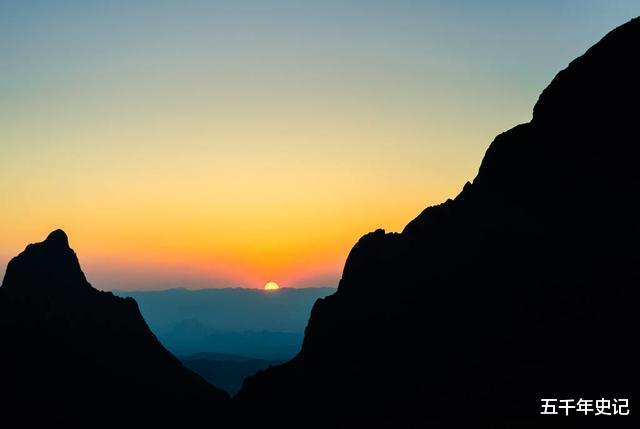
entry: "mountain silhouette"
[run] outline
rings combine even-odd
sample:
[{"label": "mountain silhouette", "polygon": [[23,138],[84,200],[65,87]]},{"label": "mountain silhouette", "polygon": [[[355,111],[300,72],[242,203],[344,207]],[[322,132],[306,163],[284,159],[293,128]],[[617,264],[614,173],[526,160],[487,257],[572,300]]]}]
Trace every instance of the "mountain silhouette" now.
[{"label": "mountain silhouette", "polygon": [[[534,108],[532,120],[497,136],[488,149],[475,179],[454,199],[426,209],[399,234],[379,230],[363,236],[349,253],[337,293],[315,302],[301,351],[293,360],[259,373],[246,380],[234,403],[240,409],[251,409],[246,421],[257,415],[266,426],[293,427],[545,427],[567,425],[571,418],[540,415],[541,398],[574,399],[628,398],[632,405],[638,386],[637,338],[640,273],[640,157],[638,103],[640,99],[640,19],[635,19],[616,29],[558,74],[543,92]],[[579,419],[581,427],[629,423],[634,416],[590,417]],[[278,404],[287,404],[287,413],[282,413]]]},{"label": "mountain silhouette", "polygon": [[180,357],[181,362],[188,368],[200,375],[212,384],[221,387],[232,395],[237,393],[246,377],[254,374],[263,369],[284,362],[282,361],[272,361],[230,354],[220,353],[199,353],[192,355]]},{"label": "mountain silhouette", "polygon": [[93,426],[111,423],[175,423],[186,424],[207,419],[213,427],[225,417],[229,395],[209,385],[199,376],[188,370],[159,343],[147,326],[133,298],[118,298],[111,293],[96,290],[86,280],[75,253],[69,246],[66,233],[56,229],[41,243],[31,244],[19,255],[9,262],[0,291],[0,400],[3,422],[15,419],[25,426],[29,423],[63,423],[67,425]]}]

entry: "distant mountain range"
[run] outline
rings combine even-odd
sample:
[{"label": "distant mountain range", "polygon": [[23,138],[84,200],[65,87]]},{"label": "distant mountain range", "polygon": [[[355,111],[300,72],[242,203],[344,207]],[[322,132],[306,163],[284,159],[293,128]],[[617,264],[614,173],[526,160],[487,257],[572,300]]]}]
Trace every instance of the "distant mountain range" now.
[{"label": "distant mountain range", "polygon": [[175,354],[181,356],[204,352],[234,354],[268,361],[290,359],[300,350],[304,329],[308,321],[310,310],[316,300],[335,292],[335,288],[313,288],[295,289],[285,288],[274,291],[238,288],[196,290],[178,289],[133,292],[117,291],[117,295],[134,298],[151,329],[165,346]]},{"label": "distant mountain range", "polygon": [[138,303],[143,316],[162,344],[179,357],[185,366],[200,375],[208,381],[233,395],[239,390],[245,378],[273,365],[281,363],[295,356],[300,350],[306,325],[314,301],[335,292],[335,288],[313,288],[295,289],[285,288],[274,291],[240,288],[229,288],[192,290],[177,288],[157,291],[116,291],[117,295],[134,298]]}]

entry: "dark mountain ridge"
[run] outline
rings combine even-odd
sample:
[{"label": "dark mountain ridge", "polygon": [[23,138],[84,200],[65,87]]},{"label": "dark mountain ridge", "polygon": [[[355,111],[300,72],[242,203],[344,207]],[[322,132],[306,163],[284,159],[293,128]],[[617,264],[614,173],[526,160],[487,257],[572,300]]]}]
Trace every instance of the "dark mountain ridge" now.
[{"label": "dark mountain ridge", "polygon": [[[487,151],[476,178],[454,199],[425,210],[399,234],[379,230],[362,237],[349,254],[337,292],[314,305],[301,352],[292,360],[247,379],[234,404],[241,409],[249,408],[264,422],[282,427],[377,427],[545,426],[566,425],[570,419],[539,415],[541,398],[631,398],[636,394],[638,353],[635,345],[640,267],[640,153],[637,102],[640,98],[640,62],[637,54],[640,43],[640,19],[635,19],[613,31],[557,75],[536,103],[532,120],[497,136]],[[592,416],[580,420],[582,426],[630,422],[633,417],[611,416],[606,422]],[[282,415],[277,406],[284,402],[293,412]],[[319,412],[317,404],[330,403]]]},{"label": "dark mountain ridge", "polygon": [[258,371],[283,362],[282,360],[278,361],[272,361],[230,354],[218,353],[197,353],[197,354],[186,356],[181,356],[180,359],[185,366],[201,376],[213,385],[221,387],[231,395],[235,395],[241,387],[244,379],[248,376],[256,374]]},{"label": "dark mountain ridge", "polygon": [[134,299],[116,297],[112,293],[95,290],[87,281],[63,231],[58,230],[51,233],[44,242],[31,244],[19,255],[10,261],[0,291],[0,341],[2,345],[0,356],[0,399],[3,421],[17,419],[23,424],[43,422],[93,426],[111,423],[199,422],[206,417],[214,425],[224,418],[228,395],[210,385],[197,375],[188,370],[158,342],[147,326]]}]

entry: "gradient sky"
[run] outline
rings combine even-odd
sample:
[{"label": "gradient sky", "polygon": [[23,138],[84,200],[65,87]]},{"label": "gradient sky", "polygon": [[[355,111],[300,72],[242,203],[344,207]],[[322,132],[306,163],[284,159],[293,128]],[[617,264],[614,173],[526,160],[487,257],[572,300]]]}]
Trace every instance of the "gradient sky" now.
[{"label": "gradient sky", "polygon": [[208,287],[238,285],[260,287],[270,279],[284,286],[336,286],[347,253],[360,236],[379,227],[396,232],[425,207],[456,195],[464,183],[474,177],[486,148],[496,134],[529,119],[537,96],[557,72],[613,28],[640,13],[637,1],[419,1],[102,1],[0,1],[0,269],[29,242],[40,241],[54,228],[65,228],[91,283],[102,289],[154,289],[173,286]]}]

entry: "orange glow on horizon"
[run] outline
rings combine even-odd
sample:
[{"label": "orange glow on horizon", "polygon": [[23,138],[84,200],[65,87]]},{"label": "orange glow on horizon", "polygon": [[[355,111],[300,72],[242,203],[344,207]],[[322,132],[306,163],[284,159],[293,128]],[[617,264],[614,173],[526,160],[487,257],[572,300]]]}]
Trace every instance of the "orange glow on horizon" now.
[{"label": "orange glow on horizon", "polygon": [[[256,201],[250,204],[249,196],[236,196],[250,205],[242,209],[238,206],[218,209],[206,199],[187,201],[183,195],[169,197],[173,203],[169,204],[159,197],[119,193],[118,200],[98,199],[91,194],[71,201],[66,208],[54,203],[53,196],[43,196],[40,201],[29,201],[29,206],[38,207],[41,203],[52,209],[43,212],[38,210],[25,214],[8,207],[4,214],[9,222],[0,226],[0,270],[29,243],[43,240],[52,229],[61,228],[67,232],[71,246],[76,252],[89,281],[100,289],[154,289],[170,287],[202,288],[207,287],[245,287],[262,288],[269,279],[277,278],[289,287],[327,286],[336,287],[349,251],[362,235],[379,227],[399,230],[424,207],[424,199],[408,196],[395,197],[396,207],[369,197],[352,195],[353,201],[347,201],[341,206],[316,192],[316,202],[311,199],[300,200],[300,205],[283,210],[280,202]],[[376,212],[375,220],[369,213]]]}]

